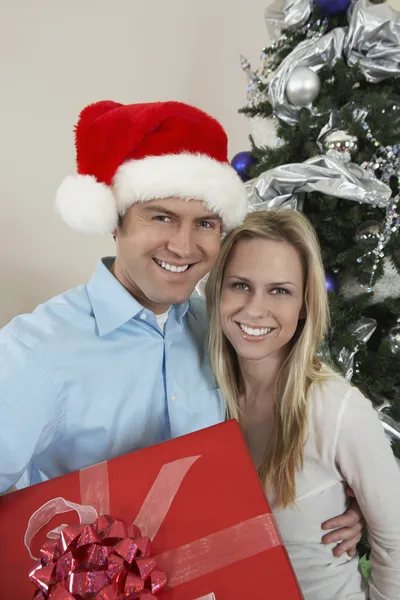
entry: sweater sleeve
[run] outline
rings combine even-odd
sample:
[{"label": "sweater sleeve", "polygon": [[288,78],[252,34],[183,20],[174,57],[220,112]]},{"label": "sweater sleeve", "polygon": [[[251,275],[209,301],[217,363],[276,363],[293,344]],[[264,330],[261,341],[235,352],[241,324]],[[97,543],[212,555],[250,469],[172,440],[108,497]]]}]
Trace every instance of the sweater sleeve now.
[{"label": "sweater sleeve", "polygon": [[356,388],[352,388],[347,396],[342,407],[342,417],[339,427],[336,450],[336,458],[337,466],[347,482],[354,492],[367,523],[369,541],[371,546],[371,556],[372,578],[370,582],[370,600],[400,600],[400,471],[378,416],[372,405]]}]

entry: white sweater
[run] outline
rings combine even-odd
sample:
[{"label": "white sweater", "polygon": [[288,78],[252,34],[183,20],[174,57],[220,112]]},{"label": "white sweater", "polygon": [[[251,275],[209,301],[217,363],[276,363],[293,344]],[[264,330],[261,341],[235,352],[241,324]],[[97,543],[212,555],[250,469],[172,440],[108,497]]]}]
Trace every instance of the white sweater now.
[{"label": "white sweater", "polygon": [[[369,401],[359,391],[342,378],[337,377],[322,384],[313,386],[310,392],[310,403],[308,437],[305,446],[304,469],[296,476],[296,506],[285,510],[274,509],[274,490],[267,490],[267,495],[304,596],[306,600],[400,600],[400,471],[376,412]],[[347,555],[336,559],[331,552],[335,545],[326,546],[321,543],[321,523],[347,510],[346,484],[353,489],[367,523],[371,547],[372,581],[368,590],[358,570],[359,556],[351,559]]]}]

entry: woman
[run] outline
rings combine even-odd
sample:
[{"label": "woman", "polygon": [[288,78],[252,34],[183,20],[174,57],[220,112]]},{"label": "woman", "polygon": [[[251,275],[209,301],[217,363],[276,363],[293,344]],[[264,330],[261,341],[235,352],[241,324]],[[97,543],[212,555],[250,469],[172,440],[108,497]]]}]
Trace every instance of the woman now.
[{"label": "woman", "polygon": [[[400,473],[378,417],[371,404],[357,389],[319,360],[317,350],[327,331],[329,314],[324,272],[317,238],[306,218],[299,212],[284,210],[253,213],[246,218],[245,222],[225,238],[220,254],[207,282],[206,295],[210,321],[210,353],[213,368],[226,402],[228,416],[239,420],[306,600],[400,600]],[[352,487],[367,522],[371,547],[372,579],[368,587],[358,570],[358,557],[333,557],[332,548],[320,543],[320,523],[332,514],[339,514],[346,509],[346,486]]]}]

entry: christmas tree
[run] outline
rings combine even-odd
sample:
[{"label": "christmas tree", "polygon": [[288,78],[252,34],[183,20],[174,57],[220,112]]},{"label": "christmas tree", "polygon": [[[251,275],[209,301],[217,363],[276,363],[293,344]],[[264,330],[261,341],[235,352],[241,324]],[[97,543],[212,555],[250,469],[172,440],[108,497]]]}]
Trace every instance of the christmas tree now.
[{"label": "christmas tree", "polygon": [[251,151],[239,153],[231,162],[246,182],[252,210],[274,207],[288,207],[303,211],[315,226],[321,244],[332,317],[332,324],[328,340],[320,350],[322,359],[332,363],[374,403],[396,454],[400,458],[400,217],[399,194],[400,172],[400,16],[385,3],[362,0],[287,0],[282,16],[267,12],[267,25],[279,26],[280,33],[271,46],[263,50],[260,68],[253,72],[247,60],[242,57],[242,66],[249,78],[247,105],[240,111],[252,119]]}]

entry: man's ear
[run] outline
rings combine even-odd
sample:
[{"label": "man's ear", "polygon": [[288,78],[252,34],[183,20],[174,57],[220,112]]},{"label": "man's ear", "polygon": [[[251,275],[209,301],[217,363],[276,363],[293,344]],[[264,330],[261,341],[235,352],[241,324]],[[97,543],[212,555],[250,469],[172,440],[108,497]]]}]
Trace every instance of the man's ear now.
[{"label": "man's ear", "polygon": [[116,241],[118,230],[119,229],[115,228],[112,235],[113,235],[114,242],[115,241]]}]

